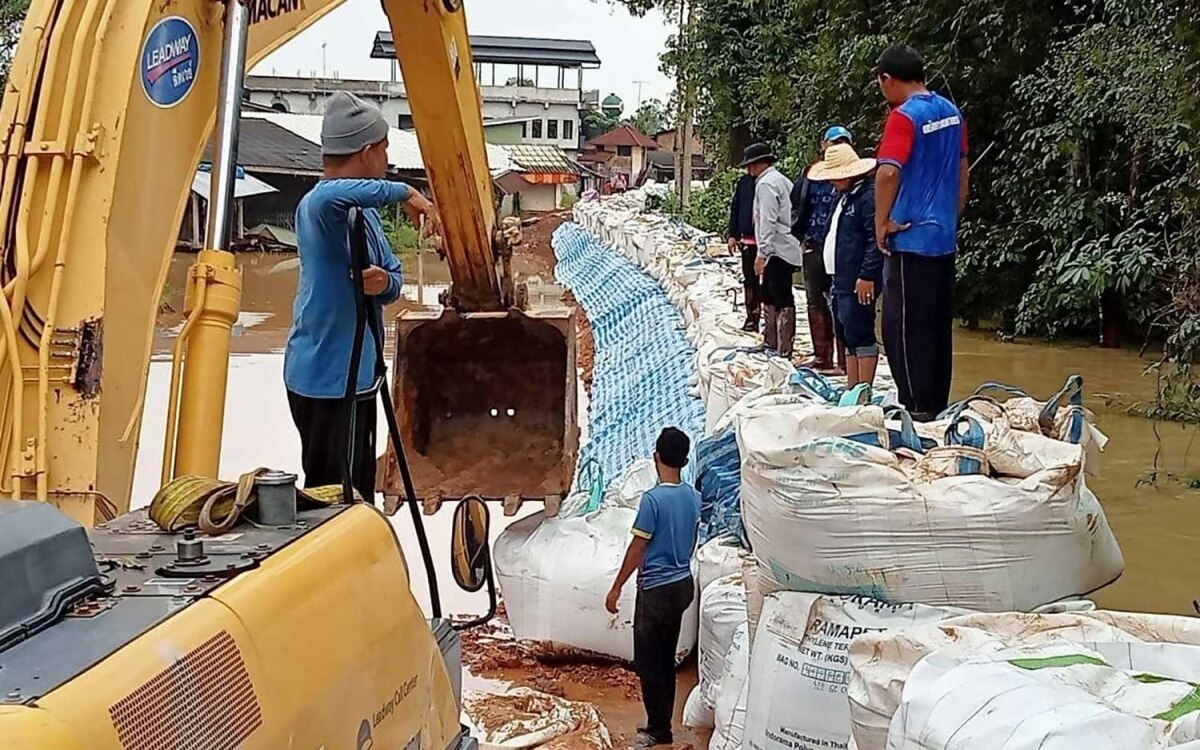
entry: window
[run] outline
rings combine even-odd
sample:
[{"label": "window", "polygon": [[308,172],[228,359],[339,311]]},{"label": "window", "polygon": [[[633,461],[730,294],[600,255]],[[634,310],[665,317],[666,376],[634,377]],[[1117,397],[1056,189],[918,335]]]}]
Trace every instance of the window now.
[{"label": "window", "polygon": [[617,155],[621,157],[632,157],[632,146],[617,146]]},{"label": "window", "polygon": [[532,139],[541,139],[543,131],[543,120],[539,119],[532,120],[532,133],[531,135]]},{"label": "window", "polygon": [[414,123],[411,115],[400,114],[398,117],[398,127],[402,130],[414,130]]},{"label": "window", "polygon": [[547,138],[551,140],[557,140],[558,138],[559,121],[556,119],[547,120]]},{"label": "window", "polygon": [[521,137],[523,140],[528,138],[529,122],[521,122]]},{"label": "window", "polygon": [[570,120],[562,120],[562,136],[564,140],[574,140],[575,137],[574,132],[574,121]]}]

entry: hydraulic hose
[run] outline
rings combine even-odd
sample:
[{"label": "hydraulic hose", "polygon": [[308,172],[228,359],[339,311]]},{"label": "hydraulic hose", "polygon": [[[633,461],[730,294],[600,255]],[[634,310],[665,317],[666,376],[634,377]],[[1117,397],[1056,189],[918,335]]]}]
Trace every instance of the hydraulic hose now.
[{"label": "hydraulic hose", "polygon": [[353,428],[358,402],[357,384],[366,329],[370,329],[376,349],[374,387],[379,391],[391,441],[394,448],[428,581],[432,616],[436,619],[443,617],[436,571],[421,510],[417,499],[388,384],[382,317],[379,308],[365,293],[363,286],[364,271],[370,267],[365,217],[361,209],[351,209],[349,217],[352,276],[357,309],[355,338],[352,348],[346,391],[347,417],[346,422],[347,452],[343,480],[347,498],[353,498],[354,435]]}]

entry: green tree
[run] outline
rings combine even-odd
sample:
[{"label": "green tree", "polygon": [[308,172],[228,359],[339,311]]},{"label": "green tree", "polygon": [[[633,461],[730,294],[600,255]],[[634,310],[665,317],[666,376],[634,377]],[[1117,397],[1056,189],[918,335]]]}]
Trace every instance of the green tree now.
[{"label": "green tree", "polygon": [[[663,57],[664,71],[691,81],[697,92],[697,120],[716,157],[731,165],[749,139],[773,143],[786,171],[814,158],[820,131],[836,122],[853,129],[861,152],[872,152],[887,110],[870,71],[875,59],[890,43],[907,42],[926,55],[931,87],[956,101],[968,117],[972,152],[972,197],[960,236],[958,310],[968,324],[995,322],[1012,332],[1046,336],[1094,336],[1119,324],[1126,333],[1166,343],[1160,408],[1168,415],[1200,419],[1200,390],[1189,371],[1200,350],[1200,164],[1200,25],[1194,24],[1195,0],[893,0],[691,0],[694,21],[687,34],[672,39]],[[658,9],[678,16],[678,1],[623,0],[632,13]]]},{"label": "green tree", "polygon": [[633,117],[627,122],[643,133],[652,135],[669,128],[672,120],[666,106],[659,99],[651,99],[642,103]]},{"label": "green tree", "polygon": [[608,132],[616,128],[621,124],[618,118],[612,117],[600,110],[592,110],[586,114],[583,120],[583,131],[585,139],[590,139]]},{"label": "green tree", "polygon": [[21,30],[29,5],[30,0],[0,0],[0,88],[7,83],[10,67],[20,36]]}]

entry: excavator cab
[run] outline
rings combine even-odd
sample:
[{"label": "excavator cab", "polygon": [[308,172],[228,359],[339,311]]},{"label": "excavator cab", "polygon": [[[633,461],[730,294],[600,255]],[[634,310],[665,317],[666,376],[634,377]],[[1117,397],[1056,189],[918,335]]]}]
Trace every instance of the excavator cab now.
[{"label": "excavator cab", "polygon": [[[521,310],[493,313],[462,313],[447,307],[443,312],[411,311],[402,313],[396,323],[393,398],[417,496],[423,500],[452,499],[475,495],[494,500],[518,497],[524,499],[561,498],[570,490],[578,447],[575,325],[572,311],[561,309]],[[389,451],[384,491],[388,496],[403,497],[393,451]]]}]

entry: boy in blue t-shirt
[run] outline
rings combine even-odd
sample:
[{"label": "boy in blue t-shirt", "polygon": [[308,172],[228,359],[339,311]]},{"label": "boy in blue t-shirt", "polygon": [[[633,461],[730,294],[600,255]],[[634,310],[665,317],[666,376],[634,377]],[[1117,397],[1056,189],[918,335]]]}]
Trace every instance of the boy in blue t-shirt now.
[{"label": "boy in blue t-shirt", "polygon": [[682,482],[681,471],[687,465],[690,448],[690,439],[678,429],[666,428],[658,439],[654,456],[660,483],[643,496],[632,530],[634,536],[606,602],[607,611],[616,615],[622,589],[634,571],[638,570],[638,588],[634,617],[634,662],[641,686],[648,723],[639,732],[633,747],[642,748],[673,744],[672,717],[675,700],[676,676],[676,652],[684,614],[694,599],[696,584],[691,573],[691,559],[697,543],[697,532],[700,515],[700,495],[694,488]]}]

